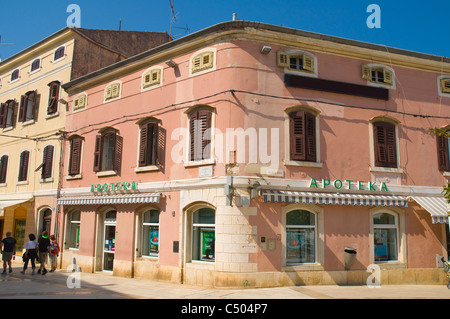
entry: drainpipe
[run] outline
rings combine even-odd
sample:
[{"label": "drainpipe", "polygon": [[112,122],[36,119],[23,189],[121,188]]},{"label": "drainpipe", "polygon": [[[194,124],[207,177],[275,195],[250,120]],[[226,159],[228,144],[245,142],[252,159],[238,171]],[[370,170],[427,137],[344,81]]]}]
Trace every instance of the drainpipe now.
[{"label": "drainpipe", "polygon": [[[55,207],[56,212],[55,231],[55,235],[57,239],[60,244],[60,247],[65,245],[64,244],[64,239],[59,237],[60,207],[62,205],[57,204],[60,197],[61,189],[61,185],[63,177],[63,170],[64,164],[63,166],[64,155],[63,157],[64,152],[64,148],[65,132],[61,131],[58,131],[60,132],[56,133],[61,135],[59,139],[60,145],[60,155],[59,164],[58,166],[59,170],[58,175],[59,175],[57,187],[56,202],[56,209]],[[61,268],[62,267],[63,253],[64,249],[60,249],[59,267]]]}]

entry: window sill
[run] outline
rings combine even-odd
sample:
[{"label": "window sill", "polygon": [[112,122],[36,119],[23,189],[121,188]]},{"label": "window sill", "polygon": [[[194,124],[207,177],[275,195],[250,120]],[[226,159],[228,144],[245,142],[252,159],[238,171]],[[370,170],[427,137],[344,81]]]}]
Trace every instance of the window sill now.
[{"label": "window sill", "polygon": [[213,158],[210,159],[200,160],[193,161],[189,161],[185,163],[184,162],[184,167],[195,167],[199,166],[210,165],[215,164],[215,159]]},{"label": "window sill", "polygon": [[381,269],[398,268],[405,268],[407,267],[406,263],[398,261],[383,261],[385,262],[380,261],[376,261],[375,264],[378,265]]},{"label": "window sill", "polygon": [[31,120],[29,120],[22,123],[22,127],[30,125],[35,123],[35,120],[33,119]]},{"label": "window sill", "polygon": [[7,185],[7,183],[0,183],[0,189],[2,187],[6,187]]},{"label": "window sill", "polygon": [[40,182],[41,183],[52,183],[54,181],[53,177],[49,178],[43,179],[41,177]]},{"label": "window sill", "polygon": [[288,160],[284,160],[284,165],[289,166],[308,167],[322,168],[323,167],[323,163],[321,162],[312,162],[302,161]]},{"label": "window sill", "polygon": [[284,69],[286,74],[299,75],[303,76],[308,77],[318,78],[318,74],[317,73],[306,70],[300,70],[294,69],[286,68]]},{"label": "window sill", "polygon": [[137,173],[146,172],[160,171],[160,169],[159,165],[148,165],[150,166],[137,167],[133,170]]},{"label": "window sill", "polygon": [[323,271],[324,269],[323,265],[322,265],[318,263],[305,263],[303,264],[298,264],[286,265],[282,267],[282,271],[300,271],[304,270],[313,271]]},{"label": "window sill", "polygon": [[73,180],[82,179],[82,175],[80,174],[76,174],[78,175],[69,175],[64,178],[67,180]]},{"label": "window sill", "polygon": [[16,184],[16,186],[27,185],[28,185],[28,180],[24,181],[18,181]]},{"label": "window sill", "polygon": [[403,169],[401,168],[395,168],[379,167],[375,167],[371,166],[370,168],[370,172],[383,173],[395,173],[399,174],[403,173]]},{"label": "window sill", "polygon": [[66,56],[66,54],[64,54],[64,56],[60,58],[59,58],[56,60],[52,60],[51,63],[54,64],[59,62],[65,60]]},{"label": "window sill", "polygon": [[450,171],[444,171],[443,174],[444,177],[450,177]]},{"label": "window sill", "polygon": [[153,262],[157,262],[159,261],[159,257],[157,256],[138,256],[137,259],[137,261],[144,261]]},{"label": "window sill", "polygon": [[29,75],[32,75],[39,72],[40,70],[41,72],[42,67],[41,67],[37,69],[29,72]]},{"label": "window sill", "polygon": [[46,120],[54,118],[59,116],[59,112],[56,112],[52,114],[47,114],[47,116],[45,118]]},{"label": "window sill", "polygon": [[7,132],[13,130],[14,127],[12,126],[5,128],[2,129],[2,132]]},{"label": "window sill", "polygon": [[115,176],[117,175],[117,172],[112,170],[108,170],[110,171],[104,171],[96,172],[96,176],[98,177]]}]

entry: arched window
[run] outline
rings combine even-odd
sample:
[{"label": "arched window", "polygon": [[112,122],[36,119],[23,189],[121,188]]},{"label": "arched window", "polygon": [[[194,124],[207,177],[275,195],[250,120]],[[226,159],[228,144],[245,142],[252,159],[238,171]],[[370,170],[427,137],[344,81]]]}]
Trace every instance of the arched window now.
[{"label": "arched window", "polygon": [[0,159],[0,184],[5,184],[6,182],[7,171],[8,165],[8,155],[3,155]]},{"label": "arched window", "polygon": [[14,70],[11,74],[11,82],[19,79],[19,71],[20,73],[19,69]]},{"label": "arched window", "polygon": [[381,212],[373,215],[374,243],[374,256],[375,262],[392,261],[397,261],[398,259],[399,246],[398,235],[398,220],[397,215],[391,213],[385,212]]},{"label": "arched window", "polygon": [[302,110],[292,111],[289,114],[289,156],[290,160],[298,161],[317,162],[317,148],[316,125],[316,115],[310,111]]},{"label": "arched window", "polygon": [[373,135],[375,162],[375,167],[383,167],[396,168],[398,167],[397,160],[397,142],[396,125],[390,122],[384,121],[377,121],[372,123],[373,127]]},{"label": "arched window", "polygon": [[294,210],[286,214],[286,264],[311,263],[316,263],[316,258],[316,216],[315,214],[306,210]]},{"label": "arched window", "polygon": [[54,61],[56,61],[63,58],[65,55],[65,48],[66,47],[62,46],[58,48],[54,51]]},{"label": "arched window", "polygon": [[18,180],[20,182],[27,181],[28,173],[28,168],[30,152],[25,150],[20,155],[19,169]]},{"label": "arched window", "polygon": [[212,109],[208,107],[200,107],[196,108],[188,114],[189,118],[190,146],[189,161],[197,161],[201,160],[210,159],[212,155],[211,151],[212,131]]},{"label": "arched window", "polygon": [[101,134],[96,136],[95,148],[94,157],[94,172],[107,171],[115,171],[118,175],[120,172],[122,155],[123,143],[123,139],[118,133],[118,131],[112,128],[109,128],[102,131]]},{"label": "arched window", "polygon": [[42,59],[38,58],[34,60],[31,65],[31,71],[29,72],[33,72],[39,70],[41,66],[41,60]]}]

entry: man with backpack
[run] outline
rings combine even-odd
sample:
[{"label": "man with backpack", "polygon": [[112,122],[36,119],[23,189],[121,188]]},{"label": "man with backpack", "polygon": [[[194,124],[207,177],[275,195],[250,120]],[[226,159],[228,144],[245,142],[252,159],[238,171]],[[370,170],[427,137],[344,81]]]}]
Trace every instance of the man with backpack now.
[{"label": "man with backpack", "polygon": [[40,274],[44,275],[48,272],[45,267],[45,265],[47,261],[48,253],[50,245],[50,241],[48,237],[48,232],[44,230],[38,242],[37,249],[38,249],[39,257],[40,267],[37,273]]},{"label": "man with backpack", "polygon": [[13,272],[12,271],[11,262],[12,257],[15,255],[16,247],[16,240],[15,238],[11,236],[11,232],[7,232],[6,235],[7,237],[2,240],[0,244],[0,250],[2,253],[3,267],[3,271],[2,275],[6,275],[7,263],[9,267],[9,273]]}]

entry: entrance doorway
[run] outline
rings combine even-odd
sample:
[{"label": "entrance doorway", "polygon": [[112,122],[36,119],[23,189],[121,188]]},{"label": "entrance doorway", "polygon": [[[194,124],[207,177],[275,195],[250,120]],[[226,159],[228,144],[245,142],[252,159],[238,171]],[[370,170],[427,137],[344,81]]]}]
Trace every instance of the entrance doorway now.
[{"label": "entrance doorway", "polygon": [[113,210],[106,213],[104,218],[103,241],[103,265],[102,267],[103,271],[113,271],[114,258],[115,252],[115,247],[116,241],[115,243],[116,227],[116,216],[117,212]]},{"label": "entrance doorway", "polygon": [[52,210],[48,208],[40,212],[40,224],[39,235],[41,235],[44,230],[50,235],[51,224],[52,216]]},{"label": "entrance doorway", "polygon": [[16,254],[21,255],[24,248],[25,238],[25,232],[26,220],[22,220],[16,219],[15,222],[14,232],[14,236],[16,240]]}]

